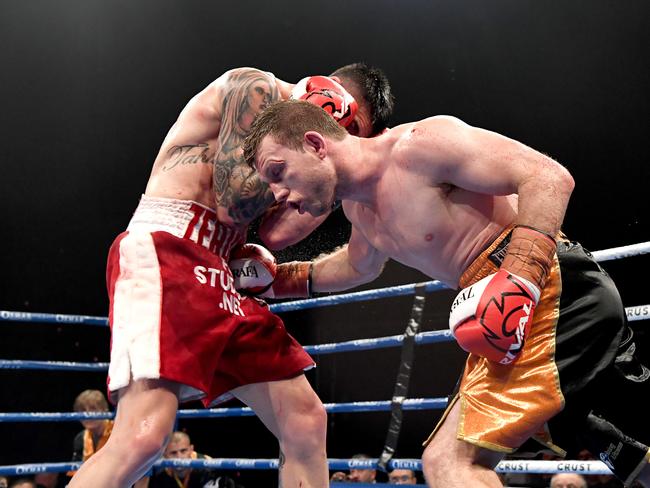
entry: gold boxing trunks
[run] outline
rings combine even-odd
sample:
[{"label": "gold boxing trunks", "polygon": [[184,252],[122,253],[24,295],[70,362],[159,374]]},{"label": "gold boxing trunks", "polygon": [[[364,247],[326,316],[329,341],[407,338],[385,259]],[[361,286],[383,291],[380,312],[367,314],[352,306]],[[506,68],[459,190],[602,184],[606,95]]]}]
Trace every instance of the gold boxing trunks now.
[{"label": "gold boxing trunks", "polygon": [[[533,454],[543,446],[559,455],[573,455],[585,448],[610,468],[627,486],[650,461],[650,434],[646,428],[647,404],[632,399],[650,397],[650,369],[637,357],[633,333],[628,326],[622,301],[614,283],[589,252],[560,233],[554,263],[534,314],[531,330],[519,359],[512,365],[500,365],[470,353],[457,392],[440,422],[425,444],[429,443],[453,406],[460,401],[460,417],[456,438],[480,447],[504,453]],[[463,288],[497,271],[506,253],[511,229],[507,229],[466,269],[459,282]]]},{"label": "gold boxing trunks", "polygon": [[[458,427],[458,438],[475,445],[492,450],[508,453],[514,451],[529,438],[534,437],[559,454],[564,455],[563,450],[553,444],[545,428],[546,421],[564,408],[564,399],[560,386],[558,372],[554,361],[555,345],[555,333],[559,312],[559,300],[562,287],[557,257],[554,263],[536,309],[529,336],[519,359],[512,365],[502,365],[469,353],[458,393],[452,400],[442,419],[425,444],[429,443],[456,401],[461,401],[461,415]],[[464,288],[497,271],[506,249],[509,236],[512,229],[508,227],[469,267],[460,278],[460,287]]]}]

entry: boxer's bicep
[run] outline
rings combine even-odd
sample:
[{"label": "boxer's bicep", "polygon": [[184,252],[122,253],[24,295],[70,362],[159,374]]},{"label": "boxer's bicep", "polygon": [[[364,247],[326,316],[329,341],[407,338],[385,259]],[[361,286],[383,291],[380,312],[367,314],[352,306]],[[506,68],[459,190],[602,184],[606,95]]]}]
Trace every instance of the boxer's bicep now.
[{"label": "boxer's bicep", "polygon": [[431,163],[430,169],[433,179],[439,183],[445,183],[474,192],[496,195],[505,195],[517,193],[520,186],[525,182],[537,176],[548,168],[549,164],[557,164],[549,158],[519,142],[494,132],[468,125],[457,119],[450,117],[436,117],[431,120],[430,137],[424,139]]},{"label": "boxer's bicep", "polygon": [[518,194],[517,223],[533,226],[553,235],[560,228],[574,184],[573,179],[568,171],[553,159],[517,141],[493,132],[469,126],[452,118],[444,128],[436,132],[436,137],[442,137],[442,142],[438,144],[439,151],[432,165],[437,172],[436,177],[438,183],[445,183],[477,193],[493,195]]},{"label": "boxer's bicep", "polygon": [[387,258],[369,244],[361,234],[353,227],[351,238],[346,245],[329,254],[320,257],[314,261],[313,276],[313,290],[317,292],[331,292],[345,290],[371,281],[379,275]]}]

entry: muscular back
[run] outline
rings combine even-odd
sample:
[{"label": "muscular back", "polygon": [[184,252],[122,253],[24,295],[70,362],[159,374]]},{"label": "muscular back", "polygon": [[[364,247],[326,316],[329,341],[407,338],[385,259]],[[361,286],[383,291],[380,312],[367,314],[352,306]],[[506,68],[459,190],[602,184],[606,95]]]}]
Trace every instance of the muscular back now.
[{"label": "muscular back", "polygon": [[219,220],[230,227],[243,228],[260,215],[274,202],[273,195],[243,160],[241,149],[241,143],[246,135],[255,116],[271,103],[280,99],[280,92],[284,85],[271,74],[251,68],[238,68],[224,74],[190,100],[167,135],[155,160],[145,194],[149,196],[192,200],[216,210]]}]

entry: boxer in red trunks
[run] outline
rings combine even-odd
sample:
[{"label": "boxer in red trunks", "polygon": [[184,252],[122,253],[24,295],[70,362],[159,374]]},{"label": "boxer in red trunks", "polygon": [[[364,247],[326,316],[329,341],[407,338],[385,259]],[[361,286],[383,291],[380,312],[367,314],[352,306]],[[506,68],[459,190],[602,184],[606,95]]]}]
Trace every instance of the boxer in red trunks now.
[{"label": "boxer in red trunks", "polygon": [[109,254],[107,270],[112,335],[108,387],[117,410],[113,432],[105,447],[81,466],[69,487],[128,487],[141,477],[161,454],[173,427],[179,402],[200,398],[209,406],[233,396],[250,406],[279,441],[281,450],[280,485],[286,487],[328,487],[328,473],[325,448],[326,414],[321,402],[301,372],[314,366],[314,362],[285,329],[281,320],[255,299],[241,297],[233,287],[233,277],[227,265],[230,249],[243,242],[249,222],[273,209],[260,228],[260,235],[273,247],[283,246],[303,237],[324,220],[274,205],[273,195],[244,161],[240,145],[256,115],[273,102],[293,96],[319,104],[356,136],[368,137],[384,130],[393,106],[388,81],[380,70],[357,63],[338,69],[335,78],[311,77],[293,86],[255,68],[238,68],[224,74],[190,100],[167,135],[158,153],[144,194],[127,229],[114,241]]},{"label": "boxer in red trunks", "polygon": [[[272,106],[256,119],[244,144],[245,156],[269,185],[278,202],[316,216],[324,214],[334,200],[342,200],[343,210],[353,225],[348,245],[329,255],[294,266],[312,271],[293,276],[311,275],[311,287],[316,292],[340,291],[369,281],[378,275],[389,257],[462,290],[452,304],[449,324],[459,345],[470,353],[458,392],[437,428],[427,441],[422,461],[429,487],[502,487],[493,468],[505,454],[524,447],[529,442],[562,455],[576,451],[579,442],[606,462],[615,475],[628,484],[635,479],[650,484],[648,439],[633,439],[643,435],[644,403],[636,401],[607,404],[604,393],[633,385],[649,390],[650,371],[637,360],[621,299],[611,279],[579,244],[570,242],[559,230],[574,183],[570,174],[552,159],[518,142],[442,115],[398,126],[378,138],[363,140],[350,135],[312,106],[301,101],[283,101]],[[271,288],[288,289],[277,276]]]}]

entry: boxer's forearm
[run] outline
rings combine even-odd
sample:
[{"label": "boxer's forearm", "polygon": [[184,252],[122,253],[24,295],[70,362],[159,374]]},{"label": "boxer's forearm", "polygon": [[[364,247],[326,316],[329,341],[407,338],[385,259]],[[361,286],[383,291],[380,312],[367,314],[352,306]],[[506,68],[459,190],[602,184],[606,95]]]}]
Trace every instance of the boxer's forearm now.
[{"label": "boxer's forearm", "polygon": [[436,117],[427,122],[430,135],[420,145],[432,155],[433,163],[428,167],[433,181],[441,181],[475,193],[501,196],[517,194],[519,198],[517,223],[534,227],[554,235],[560,228],[573,186],[573,179],[566,169],[549,157],[517,141],[492,131],[470,126],[457,119],[446,117]]},{"label": "boxer's forearm", "polygon": [[[565,168],[547,158],[540,161],[538,171],[530,178],[523,180],[518,189],[519,201],[517,217],[515,223],[519,225],[513,231],[507,253],[500,267],[532,283],[541,290],[544,286],[553,266],[556,249],[555,237],[561,226],[573,186],[573,179]],[[540,154],[541,159],[546,157]]]},{"label": "boxer's forearm", "polygon": [[332,292],[341,291],[352,288],[371,281],[378,277],[382,272],[384,260],[371,260],[365,263],[353,262],[348,251],[348,246],[345,246],[331,254],[321,257],[314,261],[312,273],[312,292]]},{"label": "boxer's forearm", "polygon": [[562,224],[570,196],[574,187],[574,180],[567,170],[554,161],[547,158],[539,163],[539,169],[534,176],[520,183],[518,190],[518,215],[516,220],[517,224],[532,226],[553,236],[559,231]]}]

